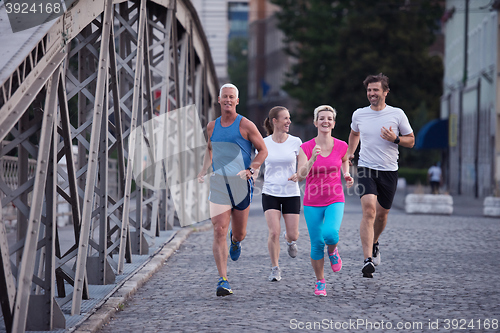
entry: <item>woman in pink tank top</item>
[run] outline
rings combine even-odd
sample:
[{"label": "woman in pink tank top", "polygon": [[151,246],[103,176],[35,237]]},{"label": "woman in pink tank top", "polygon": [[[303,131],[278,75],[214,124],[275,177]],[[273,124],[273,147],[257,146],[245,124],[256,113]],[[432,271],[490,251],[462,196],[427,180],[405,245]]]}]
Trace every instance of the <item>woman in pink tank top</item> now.
[{"label": "woman in pink tank top", "polygon": [[297,174],[291,177],[296,181],[306,180],[306,185],[304,193],[304,213],[311,241],[311,261],[316,277],[315,295],[326,296],[326,286],[324,278],[324,249],[326,243],[333,272],[339,272],[343,264],[337,250],[337,244],[339,240],[339,232],[344,210],[344,193],[341,179],[344,178],[348,187],[353,186],[353,179],[349,172],[349,162],[346,154],[348,146],[346,142],[334,138],[331,134],[335,125],[336,111],[331,106],[323,105],[314,109],[314,124],[318,130],[318,135],[313,139],[302,144],[299,152]]}]

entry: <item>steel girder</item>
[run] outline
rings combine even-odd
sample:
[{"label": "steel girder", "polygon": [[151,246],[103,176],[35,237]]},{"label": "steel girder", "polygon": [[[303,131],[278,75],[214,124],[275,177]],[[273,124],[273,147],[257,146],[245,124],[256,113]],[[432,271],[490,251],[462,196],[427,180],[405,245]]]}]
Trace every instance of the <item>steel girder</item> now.
[{"label": "steel girder", "polygon": [[[20,64],[8,79],[0,84],[0,141],[5,142],[0,150],[0,157],[14,155],[18,158],[18,187],[9,187],[0,174],[0,185],[2,208],[13,203],[18,211],[16,242],[8,243],[4,222],[0,217],[0,300],[7,332],[22,332],[28,329],[50,329],[66,326],[61,306],[71,301],[71,315],[80,314],[83,300],[89,298],[88,284],[112,284],[116,274],[122,274],[125,262],[132,262],[132,253],[145,254],[161,230],[170,229],[177,223],[182,226],[208,218],[207,189],[192,185],[198,169],[191,166],[201,166],[206,123],[215,117],[218,85],[208,45],[195,11],[189,1],[162,0],[146,1],[107,0],[102,2],[80,0],[66,11],[23,59],[16,59]],[[152,154],[163,149],[161,168],[155,168],[154,184],[133,178],[132,166],[145,150]],[[61,239],[57,224],[57,194],[70,206],[74,233],[71,239]],[[32,178],[28,171],[28,158],[37,160],[36,172]],[[62,241],[73,244],[65,253],[60,252]],[[159,187],[160,179],[169,181],[168,187]],[[163,145],[152,139],[159,137],[165,141]],[[108,165],[117,165],[114,174]],[[170,158],[176,152],[181,158]],[[65,167],[59,163],[64,158]]]}]

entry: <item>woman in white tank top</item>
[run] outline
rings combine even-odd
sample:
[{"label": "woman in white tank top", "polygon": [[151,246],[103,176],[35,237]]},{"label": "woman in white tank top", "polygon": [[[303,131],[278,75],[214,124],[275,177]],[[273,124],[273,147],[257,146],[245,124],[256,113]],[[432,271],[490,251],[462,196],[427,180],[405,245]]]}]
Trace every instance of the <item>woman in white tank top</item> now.
[{"label": "woman in white tank top", "polygon": [[272,268],[268,281],[281,281],[281,271],[279,267],[280,241],[281,228],[280,221],[283,214],[286,231],[282,234],[290,257],[295,258],[298,250],[296,242],[299,236],[300,192],[299,186],[296,180],[296,168],[297,158],[302,142],[300,138],[287,134],[291,123],[289,111],[285,107],[277,106],[271,109],[264,123],[268,135],[264,140],[269,153],[265,161],[265,168],[262,201],[264,211],[269,230],[268,245]]}]

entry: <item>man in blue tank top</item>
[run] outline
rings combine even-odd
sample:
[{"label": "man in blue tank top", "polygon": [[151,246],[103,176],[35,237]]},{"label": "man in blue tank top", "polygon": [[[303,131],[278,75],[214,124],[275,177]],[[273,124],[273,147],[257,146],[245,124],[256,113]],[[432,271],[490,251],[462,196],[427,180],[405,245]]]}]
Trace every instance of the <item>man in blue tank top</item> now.
[{"label": "man in blue tank top", "polygon": [[[263,138],[254,123],[236,112],[236,107],[239,103],[237,87],[232,84],[226,84],[221,87],[218,101],[221,106],[221,116],[207,125],[208,139],[202,170],[198,176],[199,182],[203,182],[211,163],[213,172],[210,178],[210,214],[214,229],[213,252],[220,278],[217,285],[216,296],[226,296],[233,293],[227,279],[227,263],[228,249],[226,243],[226,238],[231,221],[230,239],[231,243],[229,253],[233,262],[239,258],[241,251],[241,241],[246,237],[246,228],[253,191],[253,178],[254,170],[258,169],[266,158],[268,153]],[[253,161],[251,160],[252,144],[258,152]]]}]

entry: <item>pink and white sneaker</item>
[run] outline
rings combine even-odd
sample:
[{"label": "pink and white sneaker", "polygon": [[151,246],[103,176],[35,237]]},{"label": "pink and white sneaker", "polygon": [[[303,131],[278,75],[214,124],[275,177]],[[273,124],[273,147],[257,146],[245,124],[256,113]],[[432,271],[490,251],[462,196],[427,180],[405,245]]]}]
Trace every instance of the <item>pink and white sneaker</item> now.
[{"label": "pink and white sneaker", "polygon": [[341,270],[342,266],[342,261],[338,253],[338,249],[336,247],[333,253],[329,253],[329,257],[331,264],[331,265],[333,272],[337,272]]},{"label": "pink and white sneaker", "polygon": [[324,279],[320,280],[317,280],[315,287],[315,289],[314,294],[318,296],[327,296],[326,289],[326,284]]}]

